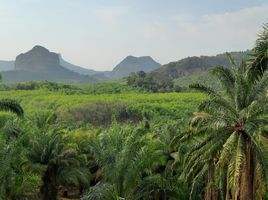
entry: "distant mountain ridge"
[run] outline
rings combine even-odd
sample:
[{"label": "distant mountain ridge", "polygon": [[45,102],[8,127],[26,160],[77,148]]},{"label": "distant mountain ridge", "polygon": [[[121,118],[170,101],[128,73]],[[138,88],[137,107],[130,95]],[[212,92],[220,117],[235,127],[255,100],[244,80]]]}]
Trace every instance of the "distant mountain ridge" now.
[{"label": "distant mountain ridge", "polygon": [[16,69],[15,68],[15,61],[0,61],[0,71],[8,71]]},{"label": "distant mountain ridge", "polygon": [[[151,72],[151,75],[159,79],[174,79],[186,76],[198,74],[207,71],[207,70],[219,65],[227,66],[229,65],[229,61],[227,56],[225,52],[224,54],[219,54],[215,56],[204,56],[196,57],[198,56],[189,57],[179,60],[175,62],[171,62],[167,64],[164,65],[158,69]],[[231,52],[230,54],[233,58],[235,62],[239,62],[242,59],[246,58],[248,55],[249,51],[244,51],[239,52]]]},{"label": "distant mountain ridge", "polygon": [[72,64],[64,60],[61,55],[50,51],[42,46],[37,45],[27,52],[21,54],[17,56],[15,61],[0,61],[0,70],[3,75],[3,80],[6,82],[14,82],[36,80],[49,80],[69,82],[93,82],[105,80],[118,79],[127,76],[132,72],[142,71],[149,72],[154,70],[160,67],[161,65],[155,61],[149,56],[136,57],[132,56],[128,56],[121,62],[111,71],[97,71],[90,69],[85,68]]},{"label": "distant mountain ridge", "polygon": [[99,73],[99,72],[94,70],[81,67],[70,63],[64,60],[60,54],[59,57],[60,65],[70,70],[78,73],[82,75],[93,75]]},{"label": "distant mountain ridge", "polygon": [[[225,54],[219,54],[215,56],[201,56],[199,57],[195,56],[182,59],[175,62],[171,62],[162,66],[149,56],[144,56],[138,57],[132,56],[128,56],[124,59],[111,71],[96,71],[71,64],[63,59],[60,54],[51,52],[47,49],[41,46],[35,46],[33,49],[16,57],[16,61],[0,61],[0,70],[3,75],[3,80],[6,82],[15,82],[35,80],[48,80],[64,82],[93,82],[105,80],[118,79],[128,76],[130,73],[134,72],[143,71],[148,73],[157,79],[175,79],[200,74],[217,65],[228,65],[228,59]],[[232,52],[231,54],[236,62],[246,57],[249,51],[243,52]]]},{"label": "distant mountain ridge", "polygon": [[59,55],[53,52],[51,52],[47,49],[41,46],[36,46],[29,51],[25,53],[21,54],[16,57],[15,64],[15,70],[11,71],[2,72],[3,76],[3,80],[6,82],[18,82],[36,80],[38,81],[43,80],[49,80],[67,82],[92,82],[97,81],[93,78],[88,76],[82,75],[67,69],[60,65]]}]

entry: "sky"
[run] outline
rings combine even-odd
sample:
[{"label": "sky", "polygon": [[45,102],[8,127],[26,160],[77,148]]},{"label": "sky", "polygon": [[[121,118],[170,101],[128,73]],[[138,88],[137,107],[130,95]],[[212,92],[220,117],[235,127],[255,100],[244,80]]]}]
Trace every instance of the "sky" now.
[{"label": "sky", "polygon": [[158,62],[164,64],[189,56],[214,55],[228,51],[239,51],[253,48],[257,35],[261,29],[263,24],[268,22],[268,0],[0,0],[0,60],[14,60],[17,55],[28,51],[36,45],[41,45],[54,52],[59,53],[67,61],[80,66],[97,70],[110,70],[124,58],[129,55],[138,56],[150,56]]}]

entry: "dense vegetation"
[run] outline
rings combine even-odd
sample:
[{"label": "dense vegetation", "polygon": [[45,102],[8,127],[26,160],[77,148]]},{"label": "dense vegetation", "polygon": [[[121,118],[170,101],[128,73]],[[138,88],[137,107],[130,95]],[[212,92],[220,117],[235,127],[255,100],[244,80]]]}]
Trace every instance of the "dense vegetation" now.
[{"label": "dense vegetation", "polygon": [[[0,100],[0,110],[3,111],[0,116],[0,166],[0,199],[14,200],[21,199],[36,199],[53,200],[63,198],[89,200],[117,200],[121,199],[132,200],[150,199],[154,200],[191,199],[196,200],[201,199],[212,200],[223,199],[248,200],[268,198],[268,158],[267,119],[268,59],[268,27],[265,26],[257,41],[256,46],[251,52],[250,59],[237,63],[229,56],[229,67],[219,66],[209,72],[214,78],[207,82],[193,84],[189,87],[195,91],[175,93],[148,93],[136,86],[126,85],[125,80],[87,85],[67,85],[49,82],[32,82],[1,86]],[[126,80],[134,85],[146,80],[146,74],[138,72]],[[213,83],[209,87],[206,83]]]},{"label": "dense vegetation", "polygon": [[[142,91],[151,92],[176,92],[187,91],[190,84],[197,82],[202,82],[208,84],[215,84],[216,82],[215,78],[209,75],[211,74],[208,72],[216,66],[223,66],[228,68],[228,57],[224,54],[220,54],[216,56],[209,56],[191,57],[185,58],[176,62],[172,62],[166,65],[164,65],[158,69],[153,71],[149,73],[145,73],[144,71],[140,71],[135,73],[130,74],[127,79],[127,85],[131,86]],[[251,51],[247,51],[245,52],[234,52],[228,53],[232,58],[237,65],[242,59],[248,59]]]},{"label": "dense vegetation", "polygon": [[138,71],[140,72],[132,73],[130,74],[127,79],[127,83],[128,85],[141,90],[148,92],[171,92],[175,90],[175,91],[179,92],[183,89],[179,87],[174,88],[174,84],[172,79],[167,78],[162,80],[159,80],[155,79],[155,77],[150,74],[147,74],[143,71]]}]

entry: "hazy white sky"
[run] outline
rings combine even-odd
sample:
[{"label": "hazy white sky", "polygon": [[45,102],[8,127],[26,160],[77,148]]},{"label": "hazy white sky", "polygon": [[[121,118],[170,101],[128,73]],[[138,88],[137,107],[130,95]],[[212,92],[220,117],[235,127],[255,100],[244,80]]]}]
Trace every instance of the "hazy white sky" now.
[{"label": "hazy white sky", "polygon": [[251,48],[254,44],[257,34],[261,29],[262,24],[268,22],[268,0],[140,0],[0,0],[0,60],[14,60],[17,54],[27,51],[37,44],[45,47],[54,52],[61,53],[64,59],[74,64],[98,70],[110,70],[127,55],[142,56],[149,55],[162,64],[177,60],[184,57],[196,55],[213,55],[227,51],[245,50]]}]

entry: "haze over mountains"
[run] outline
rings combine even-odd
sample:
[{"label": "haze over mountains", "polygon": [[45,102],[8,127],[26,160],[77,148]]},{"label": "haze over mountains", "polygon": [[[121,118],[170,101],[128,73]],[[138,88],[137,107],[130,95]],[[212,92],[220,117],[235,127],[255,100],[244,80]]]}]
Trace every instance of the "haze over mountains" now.
[{"label": "haze over mountains", "polygon": [[16,69],[15,68],[15,61],[4,61],[0,60],[0,71],[8,71]]},{"label": "haze over mountains", "polygon": [[91,69],[84,68],[70,63],[64,60],[60,54],[59,57],[60,65],[70,70],[78,73],[84,75],[93,75],[97,73],[99,72]]},{"label": "haze over mountains", "polygon": [[53,80],[65,82],[90,82],[95,80],[87,76],[78,74],[78,73],[69,70],[65,68],[60,65],[59,56],[58,54],[51,52],[45,48],[40,46],[35,46],[33,49],[25,53],[21,54],[17,56],[14,65],[14,70],[2,72],[3,76],[3,80],[6,82],[21,82],[35,80]]},{"label": "haze over mountains", "polygon": [[[133,72],[143,71],[148,72],[157,79],[173,79],[201,73],[217,65],[228,65],[228,60],[225,54],[221,54],[214,56],[210,56],[190,57],[182,59],[176,62],[171,62],[163,66],[155,61],[149,56],[136,57],[132,56],[128,56],[124,59],[111,71],[97,71],[81,67],[70,63],[64,60],[60,54],[54,53],[41,46],[36,46],[28,52],[18,55],[15,61],[0,61],[0,70],[3,76],[3,82],[21,82],[34,80],[39,81],[46,80],[70,83],[88,82],[92,82],[115,79],[119,79],[128,75]],[[237,62],[246,56],[248,52],[232,52],[231,54]]]},{"label": "haze over mountains", "polygon": [[119,63],[112,71],[112,76],[115,78],[120,78],[126,76],[127,76],[131,73],[129,72],[135,72],[139,71],[150,72],[157,69],[161,67],[161,64],[160,64],[156,62],[149,56],[137,57],[131,56],[127,56],[124,60]]},{"label": "haze over mountains", "polygon": [[118,65],[111,71],[102,72],[84,68],[70,63],[64,60],[60,54],[55,53],[51,52],[47,49],[41,46],[36,46],[29,51],[25,53],[21,54],[17,56],[15,61],[0,61],[0,71],[2,71],[3,77],[4,82],[21,82],[35,80],[40,81],[45,80],[49,80],[74,83],[75,82],[93,82],[112,79],[118,79],[128,75],[132,72],[142,71],[149,72],[160,67],[161,65],[148,56],[140,57],[128,56]]}]

